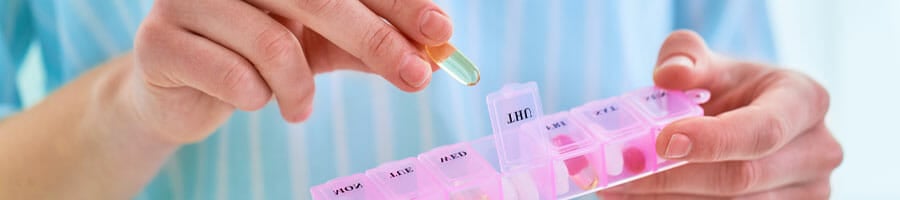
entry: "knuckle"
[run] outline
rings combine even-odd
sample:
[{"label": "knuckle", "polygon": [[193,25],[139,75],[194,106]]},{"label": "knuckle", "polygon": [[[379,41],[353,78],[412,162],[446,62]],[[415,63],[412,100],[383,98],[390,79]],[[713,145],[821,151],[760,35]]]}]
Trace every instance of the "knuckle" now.
[{"label": "knuckle", "polygon": [[252,74],[250,74],[249,70],[244,70],[246,66],[243,66],[243,62],[237,61],[230,61],[225,64],[225,72],[222,78],[220,86],[222,90],[229,94],[240,94],[246,91],[245,86],[250,85],[247,83],[252,81]]},{"label": "knuckle", "polygon": [[257,90],[252,87],[255,83],[255,74],[253,74],[253,70],[245,70],[249,68],[243,61],[236,59],[225,64],[225,71],[218,89],[224,96],[219,98],[227,99],[236,98],[242,99],[237,101],[251,109],[255,109],[260,108],[268,102],[269,96],[268,92],[264,90]]},{"label": "knuckle", "polygon": [[820,83],[810,76],[804,73],[796,71],[790,70],[779,70],[777,74],[779,74],[782,79],[789,80],[791,84],[805,86],[808,90],[803,93],[808,92],[812,107],[816,112],[817,116],[823,117],[827,112],[830,106],[831,95],[825,87]]},{"label": "knuckle", "polygon": [[269,25],[256,36],[255,44],[260,54],[259,60],[253,62],[260,68],[276,67],[281,65],[277,61],[288,56],[299,55],[299,46],[292,34],[288,31],[275,24]]},{"label": "knuckle", "polygon": [[188,1],[172,0],[158,0],[154,2],[153,7],[150,13],[149,12],[150,16],[156,16],[163,19],[176,19],[183,13],[180,9],[186,6],[182,5]]},{"label": "knuckle", "polygon": [[760,156],[764,155],[775,150],[782,142],[786,136],[786,124],[782,121],[780,117],[771,115],[764,118],[761,123],[761,127],[763,131],[756,134],[755,142],[752,150],[755,155]]},{"label": "knuckle", "polygon": [[818,116],[823,117],[827,112],[830,106],[830,102],[831,98],[830,94],[826,88],[822,85],[808,76],[804,75],[805,79],[809,81],[810,84],[812,84],[811,89],[813,94],[812,95],[815,105],[814,109],[819,111]]},{"label": "knuckle", "polygon": [[[156,80],[157,77],[164,77],[166,69],[172,68],[177,66],[162,65],[157,64],[167,56],[172,56],[165,50],[172,48],[175,39],[172,38],[165,26],[158,21],[149,17],[145,22],[140,25],[134,39],[134,54],[135,66],[145,80]],[[167,79],[168,83],[175,83]]]},{"label": "knuckle", "polygon": [[812,199],[829,199],[832,191],[831,190],[830,181],[827,180],[823,182],[822,183],[811,186]]},{"label": "knuckle", "polygon": [[364,60],[376,59],[377,58],[384,57],[394,46],[391,39],[394,29],[391,28],[385,25],[379,24],[378,26],[372,29],[365,35],[364,40],[362,44],[366,45],[365,49],[366,55]]},{"label": "knuckle", "polygon": [[830,169],[835,169],[841,165],[844,159],[844,152],[838,146],[837,150],[833,151],[829,155],[827,159],[826,157],[826,161],[828,162]]},{"label": "knuckle", "polygon": [[842,147],[826,128],[823,126],[825,133],[828,137],[828,141],[823,143],[826,150],[824,154],[824,160],[828,169],[832,170],[835,169],[841,165],[844,159],[844,152],[842,149]]},{"label": "knuckle", "polygon": [[161,39],[168,34],[162,34],[165,32],[165,28],[162,24],[158,17],[148,16],[146,20],[139,26],[135,36],[135,48],[138,48],[159,43]]},{"label": "knuckle", "polygon": [[716,184],[721,187],[719,192],[726,195],[739,195],[749,193],[757,183],[759,176],[755,162],[749,161],[735,161],[733,162],[725,163],[724,169],[719,177],[720,184]]}]

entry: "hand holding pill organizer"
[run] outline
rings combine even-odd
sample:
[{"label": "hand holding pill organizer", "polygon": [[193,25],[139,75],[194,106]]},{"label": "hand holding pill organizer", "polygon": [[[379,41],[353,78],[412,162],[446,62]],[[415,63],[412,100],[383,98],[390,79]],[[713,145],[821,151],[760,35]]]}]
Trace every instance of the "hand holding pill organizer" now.
[{"label": "hand holding pill organizer", "polygon": [[657,135],[665,125],[683,118],[703,115],[703,110],[699,105],[709,100],[711,94],[705,90],[676,91],[650,87],[634,91],[620,96],[589,102],[577,108],[544,116],[536,83],[531,82],[522,84],[509,84],[488,96],[487,101],[493,129],[493,135],[472,141],[437,147],[416,157],[385,163],[364,173],[338,178],[311,188],[312,198],[322,200],[346,199],[569,199],[592,193],[682,165],[685,161],[671,161],[657,157],[655,145]]}]

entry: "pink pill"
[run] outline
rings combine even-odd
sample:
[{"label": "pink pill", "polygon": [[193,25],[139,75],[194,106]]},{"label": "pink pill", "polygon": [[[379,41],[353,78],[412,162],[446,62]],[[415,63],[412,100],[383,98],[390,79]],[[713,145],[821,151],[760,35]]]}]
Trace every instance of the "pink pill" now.
[{"label": "pink pill", "polygon": [[[589,161],[583,156],[578,156],[565,160],[564,162],[567,168],[569,175],[573,175],[577,174],[589,166]],[[562,146],[574,143],[574,141],[568,136],[561,134],[552,139],[552,143],[556,146]]]},{"label": "pink pill", "polygon": [[644,156],[642,151],[634,147],[630,147],[623,152],[623,156],[625,167],[628,171],[633,173],[637,173],[641,172],[645,170],[646,160],[645,156]]}]

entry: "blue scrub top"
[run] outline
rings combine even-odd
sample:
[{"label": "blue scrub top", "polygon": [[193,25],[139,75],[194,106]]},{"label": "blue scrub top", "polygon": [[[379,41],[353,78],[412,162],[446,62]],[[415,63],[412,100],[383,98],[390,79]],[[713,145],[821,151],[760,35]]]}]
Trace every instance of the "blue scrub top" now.
[{"label": "blue scrub top", "polygon": [[[775,53],[765,1],[745,0],[734,1],[668,0],[606,1],[460,1],[440,0],[439,4],[448,12],[454,23],[454,37],[450,40],[482,69],[482,82],[473,87],[464,87],[442,72],[435,73],[431,85],[424,91],[412,94],[397,90],[377,76],[353,72],[335,72],[316,77],[315,111],[309,121],[301,124],[287,124],[282,120],[274,102],[257,112],[239,112],[206,141],[181,147],[137,199],[309,199],[308,188],[336,177],[361,172],[384,162],[417,155],[434,147],[474,139],[491,133],[484,97],[509,82],[536,81],[540,87],[545,113],[551,113],[568,109],[589,101],[617,95],[625,91],[652,84],[652,70],[659,47],[667,34],[676,29],[693,29],[702,35],[713,50],[741,58],[773,62]],[[148,0],[66,0],[4,0],[0,5],[0,109],[0,118],[24,109],[23,93],[46,94],[106,60],[130,51],[135,31],[153,3]],[[38,48],[38,77],[17,77],[32,44]]]}]

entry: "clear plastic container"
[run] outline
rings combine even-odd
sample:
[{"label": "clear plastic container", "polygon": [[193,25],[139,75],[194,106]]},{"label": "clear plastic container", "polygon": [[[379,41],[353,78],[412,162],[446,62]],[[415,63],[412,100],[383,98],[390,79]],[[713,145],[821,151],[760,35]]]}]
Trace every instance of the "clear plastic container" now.
[{"label": "clear plastic container", "polygon": [[423,163],[425,167],[434,172],[436,178],[448,192],[451,199],[502,199],[502,193],[500,177],[498,172],[477,152],[466,142],[439,147],[425,153],[419,155],[418,159]]},{"label": "clear plastic container", "polygon": [[[552,190],[556,188],[553,181],[552,169],[548,160],[540,160],[548,162],[544,164],[537,162],[521,165],[517,168],[508,168],[500,174],[503,198],[506,199],[556,199],[556,195]],[[471,147],[488,161],[495,170],[500,170],[500,161],[496,144],[496,139],[492,136],[488,136],[469,142]]]},{"label": "clear plastic container", "polygon": [[544,116],[536,83],[510,84],[487,96],[487,102],[494,135],[466,142],[438,147],[416,157],[385,163],[362,174],[338,178],[310,189],[314,199],[547,199],[570,199],[615,186],[684,164],[684,161],[670,161],[658,157],[655,146],[659,132],[668,124],[684,118],[703,115],[703,109],[699,105],[709,100],[710,92],[703,90],[676,91],[650,87],[641,89],[616,97],[590,102],[570,110]]},{"label": "clear plastic container", "polygon": [[636,112],[635,108],[627,103],[621,98],[615,97],[608,99],[591,102],[583,106],[576,108],[571,111],[573,118],[598,138],[603,147],[603,151],[605,167],[605,175],[608,181],[608,185],[617,185],[637,177],[645,173],[649,174],[655,170],[656,164],[655,138],[651,130]]},{"label": "clear plastic container", "polygon": [[314,199],[341,200],[385,200],[389,199],[384,194],[370,179],[363,174],[356,174],[335,179],[318,186],[311,188],[311,193]]},{"label": "clear plastic container", "polygon": [[647,121],[657,127],[664,126],[674,121],[687,117],[703,115],[703,109],[697,105],[707,102],[710,98],[710,92],[705,90],[693,90],[683,91],[667,90],[654,87],[649,87],[626,94],[625,97],[629,100],[628,102],[634,104],[638,109],[636,111],[642,115]]},{"label": "clear plastic container", "polygon": [[542,117],[541,119],[525,125],[523,127],[534,133],[543,137],[542,142],[549,146],[551,154],[553,159],[555,176],[560,181],[556,187],[557,196],[576,196],[584,192],[605,186],[607,182],[603,157],[603,151],[600,147],[600,144],[591,133],[587,131],[573,119],[568,111],[562,112]]},{"label": "clear plastic container", "polygon": [[[705,90],[693,90],[683,91],[667,90],[655,87],[647,87],[624,95],[628,103],[632,104],[635,108],[636,113],[647,123],[654,137],[655,142],[662,128],[674,121],[693,116],[703,116],[704,110],[697,105],[707,102],[710,98],[710,92]],[[672,161],[662,158],[656,155],[657,170],[664,170],[685,164],[687,163],[683,161]]]},{"label": "clear plastic container", "polygon": [[448,199],[450,194],[437,182],[432,172],[427,169],[415,158],[408,158],[402,160],[385,163],[373,169],[367,170],[366,174],[374,183],[378,185],[385,194],[388,199]]},{"label": "clear plastic container", "polygon": [[[557,182],[550,151],[548,149],[546,133],[536,132],[524,126],[529,123],[536,122],[543,116],[543,112],[537,86],[534,82],[520,84],[508,84],[499,91],[489,94],[487,98],[487,102],[491,121],[500,170],[503,174],[504,183],[515,189],[516,193],[506,193],[515,195],[515,199],[555,199],[557,195]],[[512,198],[507,194],[506,199]]]}]

